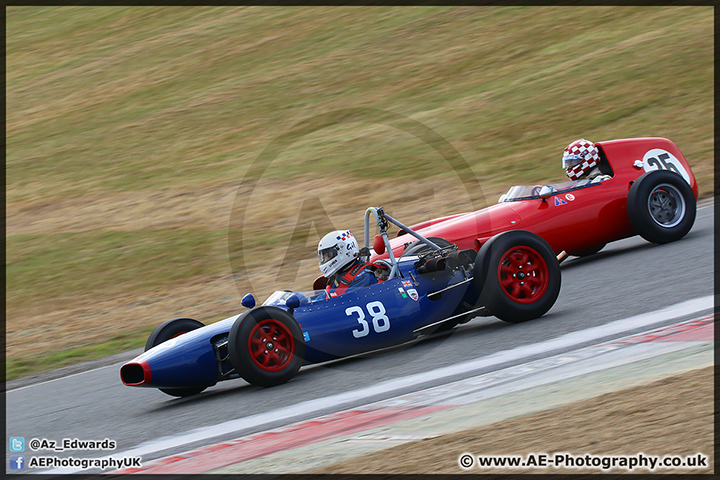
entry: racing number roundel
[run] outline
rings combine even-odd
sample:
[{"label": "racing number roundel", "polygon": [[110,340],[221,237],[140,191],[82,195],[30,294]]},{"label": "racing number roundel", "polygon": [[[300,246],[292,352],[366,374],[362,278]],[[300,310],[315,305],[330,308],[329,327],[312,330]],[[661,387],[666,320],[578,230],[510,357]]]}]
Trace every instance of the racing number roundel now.
[{"label": "racing number roundel", "polygon": [[689,185],[690,183],[690,177],[680,161],[671,153],[663,149],[656,148],[646,152],[643,158],[643,167],[646,173],[657,170],[665,170],[672,171],[682,176]]}]

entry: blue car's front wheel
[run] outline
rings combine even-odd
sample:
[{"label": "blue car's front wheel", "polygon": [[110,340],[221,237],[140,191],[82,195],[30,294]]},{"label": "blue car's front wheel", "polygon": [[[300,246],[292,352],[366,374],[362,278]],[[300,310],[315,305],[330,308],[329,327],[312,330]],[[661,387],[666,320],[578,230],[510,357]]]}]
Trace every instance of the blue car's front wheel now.
[{"label": "blue car's front wheel", "polygon": [[228,347],[231,362],[236,372],[250,384],[266,387],[285,383],[295,375],[301,366],[304,353],[304,342],[302,332],[297,322],[288,312],[276,307],[262,306],[248,311],[237,318],[230,331]]},{"label": "blue car's front wheel", "polygon": [[[167,321],[158,326],[151,334],[146,342],[145,351],[146,351],[166,341],[202,327],[205,326],[201,322],[188,318],[176,318]],[[189,388],[159,388],[160,391],[168,395],[178,397],[183,397],[195,395],[200,393],[208,387],[191,387]]]}]

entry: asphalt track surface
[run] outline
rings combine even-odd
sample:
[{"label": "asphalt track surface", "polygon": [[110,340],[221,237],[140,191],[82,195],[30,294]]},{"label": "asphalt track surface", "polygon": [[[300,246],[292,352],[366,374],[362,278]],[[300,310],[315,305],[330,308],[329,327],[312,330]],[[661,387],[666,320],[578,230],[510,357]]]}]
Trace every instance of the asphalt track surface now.
[{"label": "asphalt track surface", "polygon": [[[117,453],[161,437],[178,435],[197,428],[267,412],[269,424],[242,431],[244,435],[352,407],[350,403],[286,419],[272,419],[273,411],[288,406],[463,362],[520,346],[534,343],[713,294],[714,264],[714,206],[705,204],[699,208],[694,228],[683,240],[665,245],[653,245],[636,236],[609,244],[597,255],[581,259],[571,257],[562,264],[563,283],[557,303],[543,318],[520,324],[508,324],[492,317],[475,319],[445,334],[397,347],[303,369],[288,384],[266,389],[251,386],[241,380],[222,382],[199,395],[185,399],[176,399],[153,389],[133,388],[122,385],[117,364],[7,391],[7,435],[31,438],[98,440],[109,438],[118,442]],[[143,456],[143,462],[237,436],[233,434],[167,449]],[[98,457],[115,452],[83,452],[46,453],[57,456]],[[358,405],[389,397],[396,392],[358,401]],[[492,367],[490,371],[514,365],[510,362]],[[409,386],[399,393],[414,391]],[[449,380],[464,378],[462,374]]]}]

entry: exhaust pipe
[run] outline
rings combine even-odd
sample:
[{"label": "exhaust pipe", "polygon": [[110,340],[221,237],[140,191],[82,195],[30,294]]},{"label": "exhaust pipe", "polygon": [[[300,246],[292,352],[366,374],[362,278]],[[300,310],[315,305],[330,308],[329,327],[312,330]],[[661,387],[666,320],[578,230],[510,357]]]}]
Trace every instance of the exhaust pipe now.
[{"label": "exhaust pipe", "polygon": [[564,250],[557,255],[557,257],[558,263],[562,263],[568,256],[568,253]]}]

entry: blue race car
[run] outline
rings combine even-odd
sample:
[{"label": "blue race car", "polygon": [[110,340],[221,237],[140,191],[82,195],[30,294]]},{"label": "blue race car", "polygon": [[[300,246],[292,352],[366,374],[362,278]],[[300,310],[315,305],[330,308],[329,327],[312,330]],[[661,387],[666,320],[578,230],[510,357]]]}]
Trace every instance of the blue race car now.
[{"label": "blue race car", "polygon": [[[259,307],[250,293],[241,302],[249,311],[206,326],[196,320],[185,318],[172,319],[158,326],[148,338],[144,353],[121,367],[120,375],[124,385],[158,388],[166,394],[182,397],[196,394],[220,381],[241,377],[251,384],[265,387],[281,384],[291,379],[303,364],[312,364],[401,344],[417,337],[452,328],[477,316],[494,316],[509,322],[520,322],[543,316],[554,304],[560,291],[561,277],[558,259],[545,241],[533,233],[517,230],[500,233],[484,244],[480,250],[463,250],[441,238],[425,238],[385,213],[382,208],[369,208],[365,213],[364,247],[360,252],[366,259],[370,257],[369,238],[370,215],[374,216],[379,232],[373,239],[374,254],[387,253],[389,258],[372,263],[378,283],[326,299],[323,289],[306,292],[276,291]],[[394,256],[387,233],[390,222],[417,239],[407,245],[399,259]],[[315,289],[323,286],[316,281]]]}]

